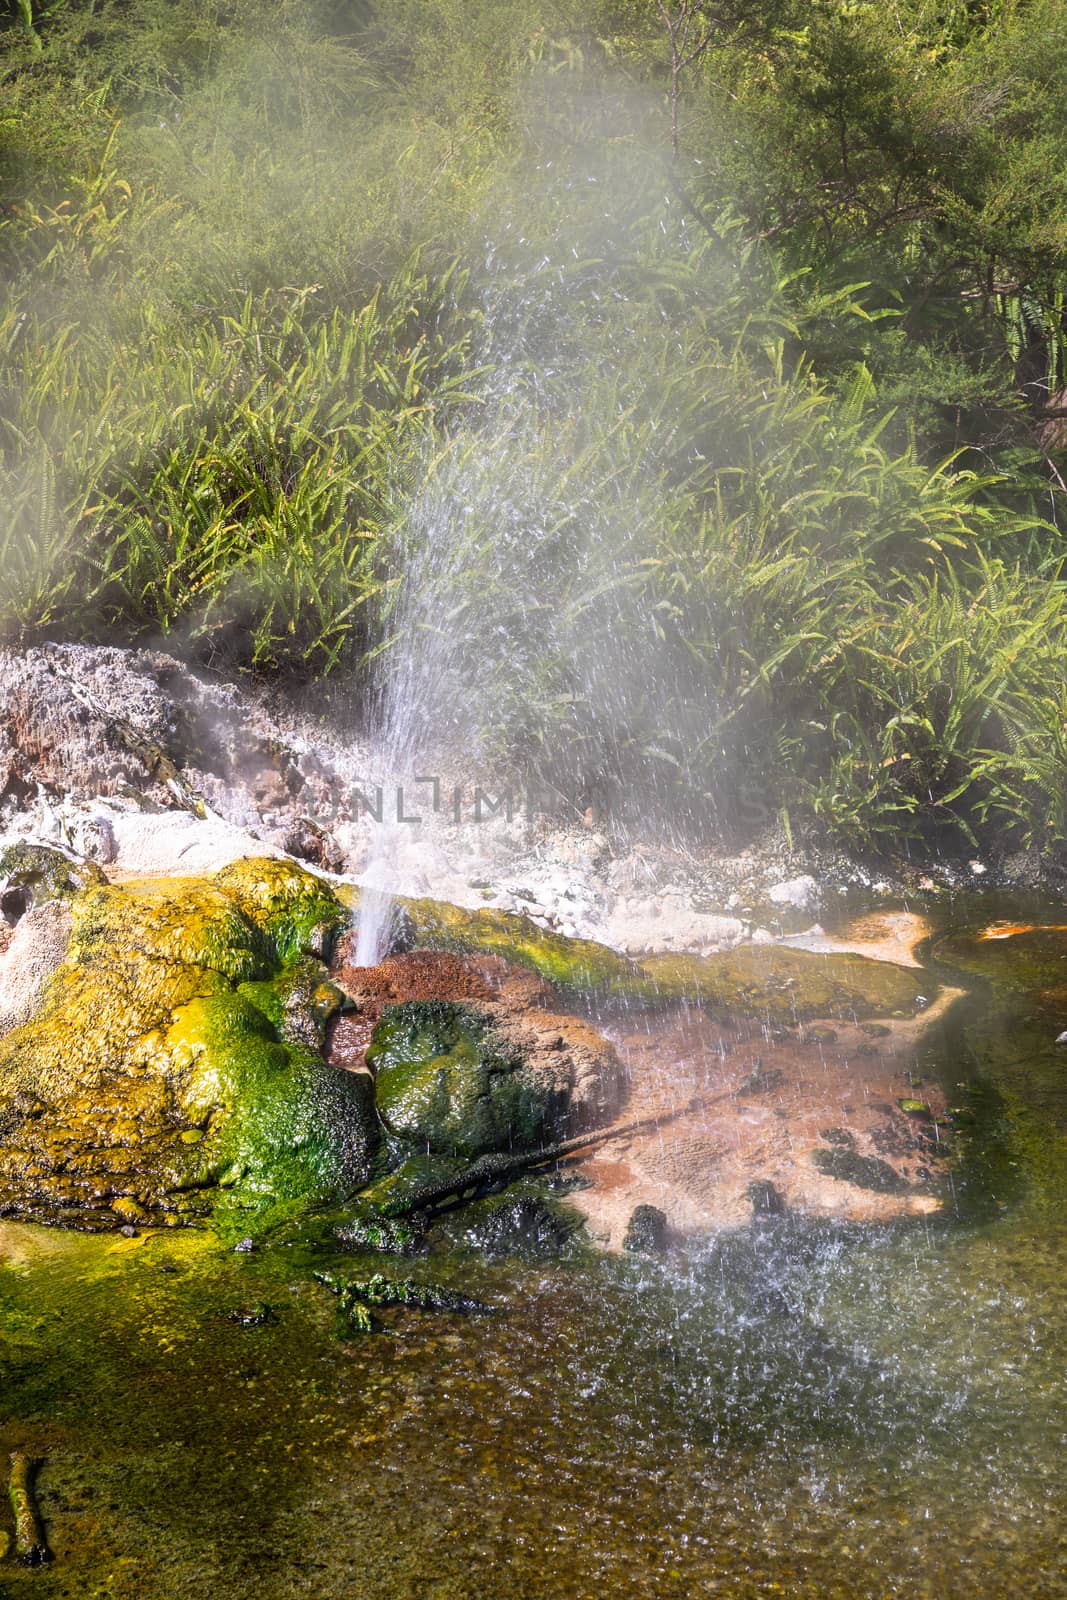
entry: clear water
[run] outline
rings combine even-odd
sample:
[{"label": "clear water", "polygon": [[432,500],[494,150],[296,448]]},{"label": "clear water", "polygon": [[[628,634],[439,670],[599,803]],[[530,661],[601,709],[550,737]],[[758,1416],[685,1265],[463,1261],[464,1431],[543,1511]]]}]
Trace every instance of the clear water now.
[{"label": "clear water", "polygon": [[[56,1561],[40,1572],[0,1564],[2,1596],[363,1596],[369,1600],[540,1597],[795,1596],[823,1600],[1067,1597],[1067,1526],[1063,1523],[1067,1328],[1067,1058],[1050,1044],[1050,1015],[1005,988],[982,991],[931,1048],[931,1060],[973,1114],[956,1218],[879,1230],[772,1226],[718,1240],[669,1263],[578,1258],[559,1263],[486,1262],[460,1255],[392,1264],[395,1271],[461,1280],[508,1311],[477,1321],[388,1312],[388,1332],[360,1340],[338,1338],[335,1301],[310,1279],[331,1253],[304,1240],[246,1256],[220,1253],[204,1236],[173,1233],[121,1242],[8,1225],[0,1235],[0,1452],[20,1447],[45,1458],[39,1489]],[[277,1320],[245,1328],[226,1314],[267,1300]],[[381,1263],[349,1258],[351,1271]]]}]

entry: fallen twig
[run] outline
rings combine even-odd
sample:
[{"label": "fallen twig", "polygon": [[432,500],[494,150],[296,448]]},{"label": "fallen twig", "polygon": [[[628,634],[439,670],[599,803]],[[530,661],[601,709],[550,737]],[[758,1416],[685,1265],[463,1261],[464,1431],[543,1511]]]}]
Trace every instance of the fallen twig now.
[{"label": "fallen twig", "polygon": [[26,1566],[39,1566],[52,1559],[46,1540],[33,1492],[33,1481],[37,1463],[22,1452],[13,1452],[10,1457],[9,1496],[15,1523],[15,1549],[18,1559]]},{"label": "fallen twig", "polygon": [[515,1153],[490,1153],[475,1160],[457,1178],[424,1184],[408,1195],[385,1204],[381,1209],[384,1216],[399,1218],[439,1205],[445,1200],[460,1198],[469,1190],[508,1181],[525,1171],[559,1160],[591,1145],[661,1126],[672,1114],[665,1114],[579,1135],[538,1150]]}]

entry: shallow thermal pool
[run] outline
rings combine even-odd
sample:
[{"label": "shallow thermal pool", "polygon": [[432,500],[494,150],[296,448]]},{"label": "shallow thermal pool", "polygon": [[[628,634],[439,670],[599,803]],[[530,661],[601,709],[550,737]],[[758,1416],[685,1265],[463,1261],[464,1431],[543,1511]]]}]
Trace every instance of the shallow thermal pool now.
[{"label": "shallow thermal pool", "polygon": [[[769,1220],[669,1259],[482,1260],[472,1253],[398,1259],[345,1256],[342,1268],[458,1282],[506,1311],[475,1318],[389,1310],[379,1335],[339,1337],[338,1303],[310,1274],[335,1260],[333,1248],[297,1237],[247,1255],[226,1252],[194,1232],[96,1238],[18,1225],[0,1225],[0,1447],[44,1458],[38,1491],[55,1562],[38,1571],[0,1564],[3,1597],[358,1596],[367,1600],[674,1596],[965,1597],[1067,1596],[1067,1529],[1062,1520],[1067,1413],[1067,1050],[1052,1043],[1067,1021],[1067,933],[1004,936],[992,955],[962,934],[935,939],[931,956],[978,986],[926,1045],[921,1070],[939,1076],[962,1116],[964,1154],[953,1216],[873,1228]],[[988,908],[958,907],[959,924],[988,922]]]}]

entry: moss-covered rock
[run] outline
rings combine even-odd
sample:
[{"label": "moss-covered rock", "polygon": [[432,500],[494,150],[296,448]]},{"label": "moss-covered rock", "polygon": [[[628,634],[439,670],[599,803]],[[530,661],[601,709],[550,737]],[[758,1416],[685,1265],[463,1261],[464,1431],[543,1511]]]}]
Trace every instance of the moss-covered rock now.
[{"label": "moss-covered rock", "polygon": [[640,974],[633,962],[607,947],[589,940],[567,938],[544,929],[527,916],[486,909],[472,911],[431,900],[408,900],[403,902],[413,945],[464,952],[480,951],[496,954],[537,972],[563,992],[584,993],[611,990],[622,993],[630,986],[639,986]]},{"label": "moss-covered rock", "polygon": [[51,847],[20,840],[0,850],[0,915],[9,923],[17,922],[32,907],[57,900],[68,900],[87,887],[106,882],[105,874],[92,862],[74,862],[61,851]]},{"label": "moss-covered rock", "polygon": [[875,1016],[912,1017],[921,1006],[923,985],[929,986],[929,976],[912,969],[850,953],[820,954],[771,945],[749,945],[706,957],[666,954],[647,958],[639,964],[647,995],[650,990],[665,999],[686,998],[696,1000],[718,1014],[756,1016],[778,1023],[793,1023],[815,1017],[837,1016],[860,1019]]},{"label": "moss-covered rock", "polygon": [[398,1148],[392,1152],[396,1163],[388,1173],[379,1177],[362,1191],[357,1208],[362,1216],[376,1215],[386,1217],[399,1210],[428,1187],[457,1179],[466,1171],[468,1163],[465,1158],[420,1151],[409,1153],[407,1145],[398,1140]]},{"label": "moss-covered rock", "polygon": [[376,1123],[370,1079],[327,1066],[318,1050],[326,1020],[341,1000],[314,953],[346,914],[318,880],[288,862],[241,862],[208,880],[163,880],[88,888],[72,901],[73,930],[67,959],[50,982],[38,1015],[0,1040],[0,1211],[95,1227],[126,1221],[129,1201],[152,1221],[230,1214],[243,1231],[313,1202],[342,1198],[368,1180]]},{"label": "moss-covered rock", "polygon": [[876,1016],[911,1017],[919,1007],[921,991],[930,978],[911,969],[849,953],[823,954],[772,945],[749,945],[704,957],[685,954],[660,954],[636,962],[600,944],[548,932],[525,916],[484,909],[471,911],[429,900],[403,901],[411,936],[416,946],[494,953],[534,970],[563,992],[612,995],[650,1004],[681,999],[698,1001],[721,1016],[753,1015],[784,1023],[830,1015],[861,1019]]},{"label": "moss-covered rock", "polygon": [[377,1105],[385,1123],[393,1132],[433,1152],[470,1157],[514,1147],[526,1148],[538,1143],[563,1110],[556,1093],[527,1069],[520,1054],[498,1035],[491,1018],[469,1005],[439,1001],[416,1001],[388,1007],[374,1031],[366,1059],[375,1073]]}]

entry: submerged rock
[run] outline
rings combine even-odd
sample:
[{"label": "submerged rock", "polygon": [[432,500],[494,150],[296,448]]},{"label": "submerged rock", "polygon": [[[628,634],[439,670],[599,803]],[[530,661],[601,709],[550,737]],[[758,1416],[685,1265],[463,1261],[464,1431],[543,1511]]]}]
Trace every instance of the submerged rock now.
[{"label": "submerged rock", "polygon": [[667,954],[645,958],[640,971],[662,998],[694,998],[716,1014],[726,1016],[757,1016],[773,1022],[790,1023],[828,1015],[864,1019],[876,1016],[912,1017],[924,1004],[920,991],[920,976],[928,983],[928,976],[911,969],[849,953],[826,955],[772,945],[751,945],[706,957]]},{"label": "submerged rock", "polygon": [[806,914],[814,915],[818,912],[821,900],[821,894],[818,883],[812,876],[806,874],[771,885],[767,891],[767,898],[774,906],[791,908]]},{"label": "submerged rock", "polygon": [[508,1256],[534,1260],[559,1254],[574,1238],[578,1219],[535,1194],[507,1194],[479,1200],[465,1210],[462,1220],[461,1242],[489,1258]]},{"label": "submerged rock", "polygon": [[885,1193],[906,1193],[910,1185],[893,1167],[879,1158],[861,1155],[848,1148],[835,1147],[830,1149],[817,1149],[812,1154],[812,1161],[819,1170],[828,1176],[850,1183],[858,1187]]},{"label": "submerged rock", "polygon": [[660,1254],[665,1251],[667,1243],[667,1216],[661,1209],[651,1204],[641,1204],[633,1210],[621,1247],[626,1251],[647,1254]]},{"label": "submerged rock", "polygon": [[132,1201],[151,1221],[178,1219],[232,1212],[242,1232],[310,1202],[342,1197],[367,1180],[376,1132],[370,1080],[329,1067],[318,1052],[326,1019],[340,1001],[314,955],[344,914],[319,881],[288,862],[243,861],[206,880],[168,880],[88,888],[73,899],[71,944],[35,1015],[0,1039],[0,1212],[81,1225],[119,1225]]},{"label": "submerged rock", "polygon": [[316,1272],[314,1278],[338,1297],[339,1309],[353,1331],[364,1334],[377,1331],[378,1326],[371,1309],[399,1307],[414,1308],[426,1311],[470,1315],[490,1315],[496,1308],[462,1293],[434,1283],[420,1283],[410,1280],[388,1278],[378,1272],[365,1279],[343,1279],[330,1272]]}]

